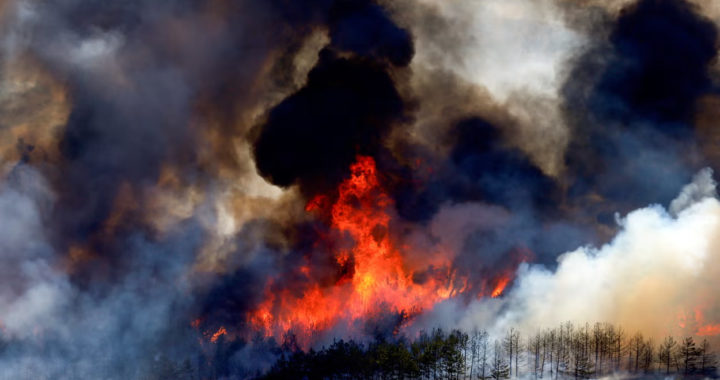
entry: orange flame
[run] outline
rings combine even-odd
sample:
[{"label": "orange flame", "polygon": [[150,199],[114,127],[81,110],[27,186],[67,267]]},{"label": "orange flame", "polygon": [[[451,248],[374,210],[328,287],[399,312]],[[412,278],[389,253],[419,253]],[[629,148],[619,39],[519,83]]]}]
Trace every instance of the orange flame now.
[{"label": "orange flame", "polygon": [[[303,280],[302,286],[290,288],[278,279],[270,278],[266,284],[261,302],[248,316],[248,323],[256,330],[279,339],[290,331],[301,345],[306,345],[315,333],[344,322],[350,326],[356,321],[387,311],[400,314],[407,318],[431,307],[438,302],[469,290],[468,279],[452,271],[451,258],[445,252],[429,252],[421,262],[414,262],[407,253],[410,249],[394,236],[391,223],[394,215],[394,203],[380,183],[374,158],[359,156],[351,168],[351,176],[339,185],[336,199],[326,195],[318,195],[307,203],[306,211],[328,218],[331,232],[322,235],[330,244],[334,261],[340,273],[334,280],[318,280],[309,261],[296,267],[291,275]],[[502,276],[492,292],[493,297],[499,296],[510,282],[514,272],[510,271]],[[429,271],[434,274],[417,276]]]},{"label": "orange flame", "polygon": [[496,298],[500,296],[503,292],[508,284],[510,280],[510,277],[505,276],[507,277],[502,277],[498,282],[491,294],[491,298]]},{"label": "orange flame", "polygon": [[695,310],[695,319],[698,325],[696,332],[696,335],[701,336],[711,336],[720,335],[720,324],[713,324],[706,321],[701,307],[697,307]]},{"label": "orange flame", "polygon": [[720,323],[713,323],[706,320],[703,310],[706,306],[698,306],[694,308],[693,313],[689,313],[684,310],[679,311],[677,317],[679,327],[684,330],[684,329],[688,328],[694,331],[695,335],[700,336],[715,336],[720,335]]},{"label": "orange flame", "polygon": [[227,333],[227,329],[226,331],[225,327],[220,327],[211,337],[209,342],[216,343],[220,336],[226,335]]},{"label": "orange flame", "polygon": [[701,326],[698,328],[697,335],[700,336],[713,336],[720,335],[720,324],[715,324],[713,325],[707,325]]},{"label": "orange flame", "polygon": [[[267,334],[279,337],[288,331],[305,338],[317,330],[326,328],[343,320],[349,322],[383,310],[409,314],[413,314],[457,293],[457,289],[448,289],[455,278],[448,273],[448,282],[432,278],[420,285],[412,280],[414,271],[403,259],[402,253],[390,235],[391,210],[394,202],[380,186],[374,158],[359,156],[351,168],[351,177],[338,186],[338,199],[331,205],[327,196],[321,195],[311,200],[305,208],[309,212],[329,210],[330,225],[337,235],[351,238],[353,244],[349,247],[337,249],[333,252],[335,262],[341,267],[351,266],[350,272],[334,283],[326,285],[316,283],[308,286],[298,295],[295,289],[272,290],[272,280],[266,287],[264,300],[249,317],[250,323]],[[299,273],[310,279],[310,267],[301,265]],[[467,283],[461,279],[458,283]]]}]

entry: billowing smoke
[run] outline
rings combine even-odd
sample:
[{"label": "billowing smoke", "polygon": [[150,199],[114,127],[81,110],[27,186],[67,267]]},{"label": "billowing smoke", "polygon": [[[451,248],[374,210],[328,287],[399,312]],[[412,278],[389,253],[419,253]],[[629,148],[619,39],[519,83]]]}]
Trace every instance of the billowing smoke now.
[{"label": "billowing smoke", "polygon": [[525,264],[518,269],[515,287],[502,299],[479,300],[468,306],[451,301],[437,307],[417,328],[427,328],[424,323],[435,324],[437,319],[444,321],[444,325],[466,329],[487,328],[499,337],[512,326],[529,333],[557,326],[567,321],[583,324],[599,321],[611,323],[659,339],[668,336],[695,332],[701,336],[714,336],[720,327],[717,321],[719,304],[714,292],[719,272],[717,239],[720,207],[711,170],[706,170],[699,173],[673,202],[669,211],[658,204],[639,209],[617,220],[620,231],[612,241],[600,247],[586,246],[557,256],[557,266],[553,271],[542,265]]},{"label": "billowing smoke", "polygon": [[712,171],[720,163],[718,131],[717,8],[685,0],[590,1],[556,0],[441,1],[437,0],[174,1],[6,0],[0,8],[0,378],[165,378],[248,378],[263,372],[275,362],[279,352],[317,347],[337,339],[409,335],[431,328],[543,329],[564,322],[614,322],[657,338],[669,334],[720,335],[720,307],[715,297],[718,205]]}]

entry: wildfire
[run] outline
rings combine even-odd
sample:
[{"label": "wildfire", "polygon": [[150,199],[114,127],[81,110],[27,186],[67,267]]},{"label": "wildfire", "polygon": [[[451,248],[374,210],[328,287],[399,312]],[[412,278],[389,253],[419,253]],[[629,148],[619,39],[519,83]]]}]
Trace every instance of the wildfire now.
[{"label": "wildfire", "polygon": [[717,324],[713,325],[705,325],[698,328],[697,335],[700,336],[713,336],[720,335],[720,324]]},{"label": "wildfire", "polygon": [[688,327],[692,328],[697,336],[715,336],[720,335],[720,324],[716,324],[706,321],[703,310],[704,306],[698,306],[694,308],[692,315],[681,310],[678,314],[678,326],[682,329]]},{"label": "wildfire", "polygon": [[[394,203],[379,183],[375,161],[370,157],[359,156],[351,168],[351,177],[339,186],[337,200],[331,205],[326,195],[315,197],[306,206],[307,212],[327,212],[332,230],[337,233],[337,240],[349,237],[353,243],[350,247],[337,249],[333,253],[335,262],[340,266],[352,265],[352,272],[328,286],[315,283],[306,287],[300,296],[295,294],[295,288],[271,292],[272,282],[268,284],[264,300],[250,318],[250,322],[268,335],[280,336],[288,331],[306,337],[314,331],[332,326],[340,321],[349,322],[384,311],[411,314],[430,307],[437,302],[455,294],[449,281],[429,280],[421,284],[413,282],[414,270],[403,259],[403,255],[390,233],[391,210]],[[301,266],[300,274],[309,278],[309,267]]]},{"label": "wildfire", "polygon": [[516,268],[521,264],[525,262],[531,261],[534,255],[533,252],[524,246],[518,246],[508,253],[510,264],[505,267],[499,274],[491,278],[489,284],[494,284],[491,291],[488,293],[484,285],[481,291],[478,295],[479,298],[490,296],[492,298],[500,297],[508,286],[512,282]]},{"label": "wildfire", "polygon": [[716,324],[708,323],[705,319],[703,311],[701,307],[697,307],[695,310],[695,319],[698,325],[696,332],[696,335],[701,336],[711,336],[720,335],[720,324]]},{"label": "wildfire", "polygon": [[[322,238],[331,242],[333,259],[339,268],[346,268],[332,283],[322,283],[315,279],[310,264],[298,265],[293,275],[304,280],[302,287],[282,286],[282,279],[270,279],[266,285],[262,301],[248,317],[250,325],[269,336],[280,338],[291,331],[303,345],[315,333],[341,323],[352,325],[354,321],[385,312],[391,312],[406,316],[411,316],[430,308],[438,302],[468,290],[468,278],[461,278],[451,269],[451,259],[442,251],[430,252],[431,263],[411,263],[405,254],[410,248],[398,241],[391,229],[394,202],[380,183],[374,158],[359,156],[351,168],[351,176],[338,186],[337,200],[327,195],[318,195],[306,204],[306,211],[327,218],[331,232]],[[496,298],[502,293],[512,278],[511,270],[498,280],[491,295]],[[421,276],[423,281],[416,280],[420,272],[433,272],[431,276]]]}]

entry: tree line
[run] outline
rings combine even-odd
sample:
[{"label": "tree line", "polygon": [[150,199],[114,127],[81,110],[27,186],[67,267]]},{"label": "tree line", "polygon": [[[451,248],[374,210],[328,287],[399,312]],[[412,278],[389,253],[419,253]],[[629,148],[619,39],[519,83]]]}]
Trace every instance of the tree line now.
[{"label": "tree line", "polygon": [[555,328],[542,330],[524,337],[513,327],[496,340],[483,330],[467,332],[456,330],[446,331],[438,328],[427,332],[422,332],[413,340],[402,337],[379,337],[368,343],[340,340],[318,350],[303,351],[296,348],[282,350],[279,359],[261,379],[439,379],[461,380],[476,379],[505,379],[513,377],[529,377],[540,379],[595,378],[624,372],[634,377],[646,376],[717,377],[717,363],[715,355],[706,339],[697,343],[692,336],[677,340],[670,336],[657,343],[639,333],[629,334],[621,327],[606,323],[587,324],[578,326],[568,322]]}]

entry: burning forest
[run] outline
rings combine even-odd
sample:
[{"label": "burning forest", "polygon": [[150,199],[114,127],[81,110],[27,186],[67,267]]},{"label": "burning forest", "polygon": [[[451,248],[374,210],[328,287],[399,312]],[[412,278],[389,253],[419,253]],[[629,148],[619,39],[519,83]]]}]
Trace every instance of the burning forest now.
[{"label": "burning forest", "polygon": [[720,209],[713,171],[720,168],[720,7],[711,0],[279,0],[61,1],[0,0],[0,379],[503,378],[574,377],[717,376],[715,353],[720,347]]}]

